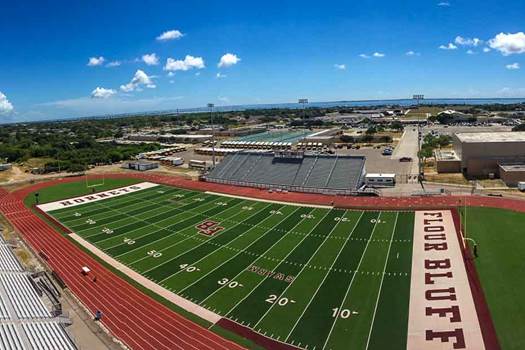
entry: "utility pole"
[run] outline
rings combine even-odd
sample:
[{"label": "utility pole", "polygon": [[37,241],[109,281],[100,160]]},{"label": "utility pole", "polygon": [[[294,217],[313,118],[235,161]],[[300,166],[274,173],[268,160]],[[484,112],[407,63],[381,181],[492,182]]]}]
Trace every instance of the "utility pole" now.
[{"label": "utility pole", "polygon": [[216,163],[215,150],[215,136],[214,127],[213,112],[214,104],[212,103],[208,103],[207,106],[209,108],[210,114],[210,120],[212,131],[212,162],[214,168]]}]

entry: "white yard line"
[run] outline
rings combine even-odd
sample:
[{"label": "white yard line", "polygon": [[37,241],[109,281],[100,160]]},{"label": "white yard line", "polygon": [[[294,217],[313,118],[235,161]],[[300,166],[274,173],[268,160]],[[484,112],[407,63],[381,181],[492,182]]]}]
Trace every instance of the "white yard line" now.
[{"label": "white yard line", "polygon": [[[145,273],[149,272],[163,265],[168,263],[173,260],[176,259],[192,250],[196,249],[204,244],[208,243],[213,240],[213,238],[211,239],[206,241],[174,257],[172,257],[167,261],[152,268],[145,271],[143,272]],[[269,207],[269,205],[262,208],[245,219],[246,220],[256,215],[265,210]],[[238,225],[242,224],[242,222],[230,228],[219,233],[220,236],[221,235],[227,232],[228,232]],[[218,235],[216,236],[213,237],[218,237]]]},{"label": "white yard line", "polygon": [[[266,236],[269,231],[267,231],[259,237],[254,241],[249,243],[249,245],[242,249],[238,249],[237,253],[233,256],[225,261],[221,264],[217,266],[209,272],[194,282],[177,292],[181,293],[209,275],[209,274],[218,269],[232,260],[239,255],[244,252],[261,239]],[[273,226],[278,226],[299,210],[301,208],[298,208],[292,212],[277,223]],[[283,235],[282,237],[272,244],[272,246],[266,250],[263,254],[265,253],[279,241],[287,235]],[[294,227],[301,221],[300,219],[299,221]],[[225,245],[221,247],[226,247]],[[242,270],[244,271],[244,267]]]},{"label": "white yard line", "polygon": [[[305,269],[309,264],[310,262],[321,248],[327,240],[330,235],[339,225],[341,221],[337,221],[336,223],[328,233],[324,239],[300,270],[292,282],[287,285],[283,292],[279,294],[278,298],[275,300],[279,300],[287,291],[300,276]],[[258,324],[265,318],[268,313],[272,310],[276,303],[273,303],[268,309],[259,319],[254,325],[253,328],[255,329]],[[346,215],[346,210],[345,212],[342,216]]]},{"label": "white yard line", "polygon": [[[229,242],[227,243],[229,244],[234,242],[240,238],[245,236],[246,235],[251,231],[255,229],[255,227],[252,227],[252,228],[242,233]],[[198,260],[193,262],[192,265],[198,264],[198,263],[207,258],[211,255],[218,251],[220,248],[214,250],[205,256]],[[181,269],[173,274],[166,278],[159,282],[163,282],[172,277],[183,271]],[[208,241],[207,241],[192,249],[196,249],[204,244],[208,243]],[[256,241],[262,238],[265,235],[262,235],[256,239]],[[271,215],[267,217],[268,220],[271,216]],[[225,245],[221,245],[222,248]],[[291,215],[291,214],[287,216],[287,217]]]},{"label": "white yard line", "polygon": [[[65,217],[56,216],[52,214],[54,217],[62,222],[67,222],[69,227],[74,227],[85,223],[86,218],[96,220],[105,220],[113,218],[119,216],[113,215],[107,216],[107,212],[91,215],[89,213],[84,213],[81,211],[77,212],[82,215],[77,217],[71,220],[64,220]],[[144,202],[150,202],[147,200],[143,200],[140,198],[134,197],[133,199],[129,199],[125,201],[117,203],[120,205],[137,200],[141,200],[140,202],[128,205],[125,206],[126,210],[135,210],[141,208],[141,206],[144,206]],[[92,204],[95,208],[99,209],[103,209],[115,205],[115,201],[110,204],[100,202],[96,202]],[[164,201],[171,199],[168,196],[161,195]],[[145,213],[159,208],[155,208],[142,212]],[[112,222],[121,221],[123,219],[119,219]],[[75,216],[70,214],[66,217]],[[126,198],[124,197],[118,197],[121,198]]]},{"label": "white yard line", "polygon": [[112,258],[78,235],[74,233],[68,235],[75,240],[91,252],[113,267],[127,275],[127,276],[143,286],[182,308],[187,311],[192,313],[214,324],[218,322],[222,317],[196,304],[177,295],[165,288],[155,283],[121,263]]},{"label": "white yard line", "polygon": [[[314,231],[324,219],[330,212],[331,211],[327,211],[327,212],[315,226],[311,228],[308,234],[303,237],[300,242],[298,242],[294,248],[290,250],[290,251],[283,260],[286,260],[299,245],[308,237],[310,233]],[[239,301],[227,312],[224,314],[226,315],[230,314],[233,310],[252,294],[266,279],[270,277],[266,276],[243,298]],[[276,265],[279,266],[280,264]]]},{"label": "white yard line", "polygon": [[397,213],[395,223],[393,228],[389,246],[388,249],[384,265],[383,270],[382,276],[378,293],[375,305],[372,319],[370,327],[365,350],[368,350],[370,340],[374,324],[377,311],[377,309],[381,294],[383,282],[385,277],[386,271],[387,266],[393,239],[397,225],[399,214],[400,213]]},{"label": "white yard line", "polygon": [[[374,227],[371,234],[369,239],[366,245],[355,272],[346,291],[345,295],[339,306],[339,310],[342,308],[350,291],[358,271],[365,256],[369,245],[374,234],[377,226],[377,223],[380,221],[381,213],[380,213],[374,224]],[[322,349],[324,349],[326,346],[333,330],[338,319],[339,318],[335,318],[333,322]]]},{"label": "white yard line", "polygon": [[243,199],[252,201],[263,202],[273,203],[278,204],[296,206],[305,207],[309,207],[327,209],[332,209],[333,207],[332,206],[320,205],[310,204],[291,202],[272,200],[262,199],[235,195],[220,193],[218,192],[206,191],[205,194],[210,194],[229,197]]},{"label": "white yard line", "polygon": [[[256,254],[257,258],[252,262],[256,264],[259,259],[264,259],[265,257],[264,253],[265,254],[269,251],[283,239],[289,235],[285,234],[269,248],[263,253],[261,254]],[[201,305],[208,299],[220,290],[222,290],[227,284],[220,286],[219,288],[209,295],[198,304]],[[242,274],[247,271],[243,268],[239,273],[230,279],[232,281],[239,277]],[[298,226],[299,224],[308,219],[304,218],[302,218],[292,229]],[[280,260],[277,264],[278,266],[284,260]],[[308,212],[311,213],[312,211]]]},{"label": "white yard line", "polygon": [[[155,233],[164,229],[167,227],[171,226],[171,224],[167,226],[161,226],[157,224],[148,222],[148,218],[144,219],[138,219],[134,216],[128,214],[115,209],[107,208],[118,212],[122,215],[126,216],[135,220],[146,224],[145,226],[137,227],[137,228],[127,232],[126,234],[139,230],[152,226],[158,228],[158,230],[142,235],[136,238],[140,238],[146,235],[150,234]],[[173,216],[159,221],[159,223],[168,220],[173,219],[174,217],[188,213],[195,214],[187,219],[189,219],[203,214],[197,214],[191,211],[181,211]],[[102,240],[95,242],[97,243],[104,242],[110,239],[117,237],[118,236],[112,236],[114,237],[109,236],[109,237]],[[91,235],[84,237],[89,239],[91,237],[101,233],[96,233]],[[214,204],[216,202],[214,201],[206,203],[202,205]],[[172,210],[180,210],[180,206],[176,208],[172,208]],[[104,249],[109,249],[115,247],[111,246]],[[214,207],[211,207],[205,211],[212,209]],[[172,232],[177,232],[175,231],[169,230]],[[169,210],[166,211],[162,213],[168,212]],[[116,246],[121,244],[120,244],[114,245]]]},{"label": "white yard line", "polygon": [[[185,237],[187,237],[173,244],[156,251],[162,252],[180,244],[190,239],[194,239],[198,237],[203,235],[199,233],[187,234],[183,232],[188,231],[194,229],[193,225],[192,227],[188,227],[181,231],[176,233]],[[139,249],[144,248],[149,245],[153,245],[159,242],[158,241],[147,244],[146,246],[138,247],[128,252],[115,256],[117,258],[121,256],[132,252]],[[209,218],[214,219],[225,221],[224,220],[239,214],[240,213],[236,212],[228,216],[224,219],[218,218],[213,216]],[[150,256],[147,256],[131,262],[128,264],[131,265],[148,258]],[[202,242],[210,240],[202,238],[199,240]],[[235,206],[230,208],[234,208]]]},{"label": "white yard line", "polygon": [[[327,278],[340,255],[349,240],[347,239],[341,247],[338,253],[332,263],[329,269],[318,286],[316,290],[312,295],[309,301],[298,318],[297,319],[292,328],[284,340],[287,340],[293,332],[304,315],[306,311],[312,302],[319,291],[319,290]],[[352,236],[364,213],[364,210],[354,225],[350,234],[347,238],[349,238]]]}]

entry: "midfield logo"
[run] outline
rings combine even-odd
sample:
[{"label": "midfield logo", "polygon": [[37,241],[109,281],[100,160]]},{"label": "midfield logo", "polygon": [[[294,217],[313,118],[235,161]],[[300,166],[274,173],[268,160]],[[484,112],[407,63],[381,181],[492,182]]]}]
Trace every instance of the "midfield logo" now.
[{"label": "midfield logo", "polygon": [[224,229],[224,227],[219,226],[218,227],[219,223],[211,220],[206,220],[202,222],[195,226],[199,233],[206,235],[211,236],[220,231]]}]

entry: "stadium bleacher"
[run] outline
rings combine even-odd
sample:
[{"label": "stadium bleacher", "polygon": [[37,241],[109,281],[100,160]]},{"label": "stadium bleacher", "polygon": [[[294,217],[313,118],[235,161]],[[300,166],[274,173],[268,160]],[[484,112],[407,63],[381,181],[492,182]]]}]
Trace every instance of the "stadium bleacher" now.
[{"label": "stadium bleacher", "polygon": [[365,158],[361,156],[303,155],[277,156],[273,152],[262,153],[255,153],[247,151],[228,155],[206,176],[206,181],[258,187],[277,188],[305,192],[324,192],[347,194],[357,191],[362,185],[365,172]]},{"label": "stadium bleacher", "polygon": [[46,349],[71,350],[78,349],[58,318],[53,317],[36,290],[34,284],[30,282],[30,275],[24,270],[10,248],[0,234],[0,350],[42,350]]}]

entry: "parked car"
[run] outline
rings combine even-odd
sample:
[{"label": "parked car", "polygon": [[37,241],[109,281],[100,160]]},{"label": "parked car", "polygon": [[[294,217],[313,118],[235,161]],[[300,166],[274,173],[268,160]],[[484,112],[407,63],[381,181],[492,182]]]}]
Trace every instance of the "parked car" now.
[{"label": "parked car", "polygon": [[398,160],[401,162],[412,162],[412,158],[410,157],[402,157]]}]

